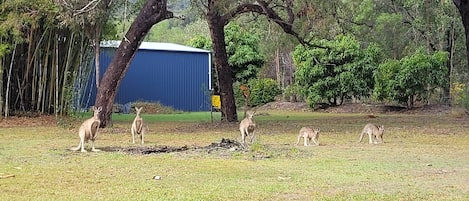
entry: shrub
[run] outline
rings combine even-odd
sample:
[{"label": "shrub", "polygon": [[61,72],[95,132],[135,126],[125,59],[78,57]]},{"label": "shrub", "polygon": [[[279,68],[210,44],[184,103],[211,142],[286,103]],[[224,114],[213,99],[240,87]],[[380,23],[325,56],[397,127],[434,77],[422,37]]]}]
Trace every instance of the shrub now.
[{"label": "shrub", "polygon": [[[279,86],[273,79],[267,78],[260,79],[251,79],[247,84],[250,93],[249,98],[249,107],[254,107],[274,101],[276,96],[281,95],[281,90]],[[245,106],[245,99],[241,90],[241,84],[238,82],[233,85],[235,94],[236,104],[239,106]]]},{"label": "shrub", "polygon": [[359,41],[352,35],[339,35],[333,40],[320,40],[315,42],[327,48],[322,48],[298,46],[295,50],[293,56],[294,62],[297,69],[295,73],[295,83],[298,87],[298,92],[307,102],[310,107],[314,107],[318,103],[325,102],[330,105],[340,105],[346,100],[356,97],[368,97],[373,88],[373,74],[381,58],[381,50],[376,44],[370,44],[366,47],[362,47]]},{"label": "shrub", "polygon": [[284,90],[283,95],[285,100],[291,102],[302,101],[301,97],[299,96],[298,87],[296,84],[294,84],[287,86]]},{"label": "shrub", "polygon": [[447,81],[445,76],[447,73],[446,63],[447,57],[447,52],[437,52],[431,55],[426,53],[422,50],[419,50],[413,55],[405,57],[400,60],[390,60],[380,65],[375,75],[375,82],[374,95],[377,100],[382,100],[395,101],[408,107],[406,108],[412,109],[416,101],[426,101],[431,94],[437,89],[441,89],[446,85]]},{"label": "shrub", "polygon": [[467,93],[468,90],[466,85],[463,83],[455,82],[457,83],[453,83],[451,87],[450,92],[452,99],[453,103],[455,106],[459,106],[463,108],[467,111],[469,110],[469,97]]}]

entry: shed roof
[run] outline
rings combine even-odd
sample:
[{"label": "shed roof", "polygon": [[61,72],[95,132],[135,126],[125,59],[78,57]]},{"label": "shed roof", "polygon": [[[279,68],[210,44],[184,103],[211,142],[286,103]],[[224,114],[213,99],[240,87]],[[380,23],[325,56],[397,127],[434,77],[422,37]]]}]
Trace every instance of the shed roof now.
[{"label": "shed roof", "polygon": [[[201,52],[208,53],[211,51],[206,50],[178,44],[172,43],[152,42],[142,42],[139,48],[140,49],[152,50],[171,51],[193,52]],[[101,41],[100,47],[107,47],[118,48],[121,42],[122,41],[113,40],[109,40],[111,41]]]}]

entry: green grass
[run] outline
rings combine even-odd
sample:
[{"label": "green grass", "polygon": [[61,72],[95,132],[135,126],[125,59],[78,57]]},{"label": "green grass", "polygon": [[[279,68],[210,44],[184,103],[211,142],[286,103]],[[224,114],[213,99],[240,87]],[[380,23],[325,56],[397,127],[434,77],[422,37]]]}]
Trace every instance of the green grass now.
[{"label": "green grass", "polygon": [[[192,150],[185,152],[144,155],[134,155],[117,152],[80,153],[67,150],[78,144],[77,126],[71,129],[60,127],[16,127],[0,129],[0,176],[11,175],[15,177],[0,179],[0,200],[296,200],[469,200],[469,142],[468,119],[442,115],[378,115],[378,118],[370,119],[361,114],[334,114],[299,112],[259,111],[255,119],[258,126],[256,143],[246,152]],[[129,127],[134,115],[114,115],[114,128],[103,129],[96,143],[97,149],[116,146],[133,147],[161,145],[172,146],[205,146],[225,138],[238,139],[239,132],[235,123],[224,124],[210,123],[210,113],[182,113],[167,115],[143,115],[147,125],[146,145],[132,145]],[[386,143],[381,145],[370,145],[356,142],[363,126],[368,122],[384,124],[386,129],[384,138]],[[308,147],[294,146],[299,128],[309,125],[321,127],[320,146]],[[161,180],[153,180],[156,175],[161,176]]]},{"label": "green grass", "polygon": [[[147,121],[151,123],[156,122],[211,122],[211,116],[210,112],[178,112],[180,113],[162,114],[142,114],[141,116]],[[113,114],[113,121],[121,122],[132,121],[135,116],[135,114]],[[213,119],[214,121],[218,119],[220,119],[220,113],[218,112],[213,112],[212,115],[213,115]]]}]

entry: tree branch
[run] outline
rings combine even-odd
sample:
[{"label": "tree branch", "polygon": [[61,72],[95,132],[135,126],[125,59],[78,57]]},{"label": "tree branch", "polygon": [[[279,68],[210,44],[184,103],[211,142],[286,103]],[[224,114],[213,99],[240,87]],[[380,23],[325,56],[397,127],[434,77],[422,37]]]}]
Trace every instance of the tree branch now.
[{"label": "tree branch", "polygon": [[[225,25],[233,18],[234,18],[241,14],[250,12],[265,15],[269,20],[274,22],[281,27],[284,32],[292,36],[303,45],[311,47],[326,48],[319,45],[313,44],[307,41],[296,32],[293,27],[294,21],[297,19],[293,11],[293,0],[285,0],[286,5],[284,6],[274,4],[270,1],[258,0],[257,3],[259,4],[253,4],[245,3],[241,4],[221,17],[222,20]],[[280,9],[284,10],[287,14],[287,18],[283,19],[277,12],[276,9]]]}]

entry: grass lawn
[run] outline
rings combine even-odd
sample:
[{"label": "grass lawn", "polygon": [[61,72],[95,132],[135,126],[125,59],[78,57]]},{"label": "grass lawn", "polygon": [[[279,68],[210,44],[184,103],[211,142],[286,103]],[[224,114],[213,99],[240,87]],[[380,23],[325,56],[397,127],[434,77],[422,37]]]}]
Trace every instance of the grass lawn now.
[{"label": "grass lawn", "polygon": [[[413,114],[380,114],[375,118],[369,118],[364,114],[343,114],[273,111],[259,111],[254,118],[258,127],[256,141],[247,151],[214,150],[210,151],[194,147],[204,147],[225,138],[240,140],[237,123],[222,124],[210,121],[210,113],[186,113],[166,115],[142,115],[147,124],[146,141],[144,145],[131,143],[130,125],[134,115],[114,115],[114,127],[101,130],[96,143],[96,148],[106,150],[110,147],[144,147],[161,146],[178,147],[187,146],[191,148],[187,151],[144,155],[112,151],[92,152],[83,153],[70,151],[69,147],[77,147],[79,140],[77,132],[80,122],[76,122],[73,127],[55,126],[16,126],[0,128],[0,200],[469,200],[469,118],[438,114],[417,115]],[[376,123],[385,125],[384,144],[376,145],[367,145],[367,138],[361,143],[356,142],[365,123]],[[299,129],[303,126],[321,127],[320,146],[294,146]],[[219,113],[214,113],[215,119],[219,119]],[[156,181],[153,176],[161,176]]]}]

